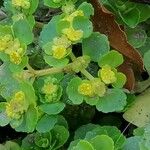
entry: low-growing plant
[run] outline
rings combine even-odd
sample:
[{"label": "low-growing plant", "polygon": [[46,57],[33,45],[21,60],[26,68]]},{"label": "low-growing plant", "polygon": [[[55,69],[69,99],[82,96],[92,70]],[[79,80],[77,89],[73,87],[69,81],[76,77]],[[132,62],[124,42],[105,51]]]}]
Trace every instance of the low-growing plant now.
[{"label": "low-growing plant", "polygon": [[[90,1],[82,0],[5,0],[1,9],[5,14],[5,18],[0,21],[0,59],[1,63],[0,68],[0,127],[10,126],[17,132],[22,132],[27,133],[14,141],[8,141],[2,145],[0,145],[0,149],[5,150],[54,150],[58,149],[79,150],[123,150],[132,149],[132,143],[136,142],[137,149],[144,150],[148,150],[150,146],[147,146],[149,138],[147,134],[149,127],[135,129],[135,136],[127,138],[123,135],[125,131],[120,132],[121,126],[116,123],[113,126],[109,121],[113,116],[101,122],[93,120],[99,114],[103,114],[116,112],[121,114],[130,108],[135,98],[133,91],[127,88],[127,83],[130,77],[121,68],[126,62],[127,58],[111,44],[110,37],[95,30],[94,26],[91,18],[94,14],[95,9]],[[125,31],[130,44],[135,48],[139,48],[140,51],[148,39],[149,34],[146,28],[143,30],[139,24],[150,18],[150,6],[139,4],[125,0],[114,1],[110,0],[105,1],[103,0],[99,2],[113,12],[117,19],[117,22],[125,26]],[[147,71],[149,71],[148,57],[149,53],[144,53],[144,61]],[[141,32],[143,37],[138,39],[134,39],[135,32]]]}]

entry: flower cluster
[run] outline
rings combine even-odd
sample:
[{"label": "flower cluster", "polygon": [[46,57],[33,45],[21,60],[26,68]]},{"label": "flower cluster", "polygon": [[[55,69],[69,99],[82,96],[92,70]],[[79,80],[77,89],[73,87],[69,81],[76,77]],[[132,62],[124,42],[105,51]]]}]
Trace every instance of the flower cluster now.
[{"label": "flower cluster", "polygon": [[73,25],[73,21],[75,17],[80,16],[84,16],[84,14],[82,10],[76,10],[70,14],[66,14],[66,16],[62,19],[69,22],[70,23],[70,27],[68,28],[63,29],[62,33],[66,35],[70,41],[75,42],[80,40],[83,36],[83,31],[81,30],[76,30],[74,29],[72,23]]},{"label": "flower cluster", "polygon": [[28,0],[12,0],[12,5],[16,7],[17,8],[29,9],[30,7],[30,1]]},{"label": "flower cluster", "polygon": [[96,78],[92,80],[82,80],[82,82],[79,86],[78,88],[78,92],[83,95],[92,97],[96,96],[103,97],[106,91],[106,87],[104,83],[98,78]]},{"label": "flower cluster", "polygon": [[7,116],[11,119],[16,119],[16,120],[21,118],[21,117],[26,110],[27,110],[28,106],[26,104],[25,100],[25,96],[24,92],[20,91],[16,93],[15,94],[12,99],[8,102],[6,104],[6,112]]},{"label": "flower cluster", "polygon": [[60,86],[58,84],[58,80],[55,78],[53,78],[49,77],[45,79],[44,82],[44,86],[42,88],[42,92],[45,96],[45,102],[50,103],[51,102],[58,101],[60,98],[59,94],[60,88]]},{"label": "flower cluster", "polygon": [[115,82],[116,82],[117,78],[116,77],[115,70],[113,70],[109,65],[105,65],[99,70],[98,75],[105,84],[111,84]]},{"label": "flower cluster", "polygon": [[70,50],[69,46],[71,45],[71,41],[69,41],[67,37],[63,35],[60,37],[58,37],[54,38],[53,43],[52,50],[52,54],[54,58],[59,59],[60,59],[64,58],[68,53],[69,55]]},{"label": "flower cluster", "polygon": [[2,36],[0,38],[0,52],[3,52],[9,56],[11,62],[18,65],[22,62],[22,58],[24,54],[24,50],[21,45],[20,41],[17,39],[13,39],[13,38],[10,34],[6,34],[8,35]]},{"label": "flower cluster", "polygon": [[[78,91],[80,94],[92,97],[96,95],[100,97],[103,97],[105,94],[107,90],[106,90],[109,84],[110,86],[117,88],[122,88],[124,85],[126,81],[126,77],[123,73],[119,72],[118,72],[116,68],[123,63],[123,56],[119,53],[116,51],[112,50],[101,58],[99,64],[100,68],[98,72],[98,78],[94,78],[93,76],[94,79],[85,82],[84,79],[80,85],[79,84]],[[113,63],[114,58],[118,59],[118,61],[117,63]]]},{"label": "flower cluster", "polygon": [[56,59],[62,59],[66,57],[71,51],[71,45],[76,42],[81,40],[83,36],[83,31],[81,30],[75,30],[72,25],[72,24],[74,17],[79,16],[84,16],[83,11],[79,10],[77,10],[75,11],[70,14],[65,14],[65,17],[64,17],[60,20],[64,21],[68,21],[70,25],[69,26],[69,27],[62,29],[61,35],[57,37],[54,38],[52,42],[51,51],[52,51],[51,55]]}]

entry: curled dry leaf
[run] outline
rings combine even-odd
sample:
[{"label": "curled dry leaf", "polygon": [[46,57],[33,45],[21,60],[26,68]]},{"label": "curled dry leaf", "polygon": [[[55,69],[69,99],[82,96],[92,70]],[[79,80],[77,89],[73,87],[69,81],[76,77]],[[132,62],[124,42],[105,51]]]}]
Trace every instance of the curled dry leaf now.
[{"label": "curled dry leaf", "polygon": [[[122,70],[126,75],[128,79],[126,86],[129,90],[132,90],[134,87],[135,82],[132,66],[129,65],[130,63],[137,66],[135,67],[141,72],[144,70],[142,58],[136,49],[135,49],[128,43],[127,38],[125,33],[120,27],[115,20],[115,19],[114,15],[103,6],[100,4],[98,0],[91,0],[91,2],[93,6],[95,11],[94,15],[92,19],[94,27],[94,30],[104,34],[107,35],[110,42],[110,45],[115,49],[124,55],[127,59],[124,60],[126,61],[122,66]],[[127,66],[127,63],[126,62],[130,62]]]}]

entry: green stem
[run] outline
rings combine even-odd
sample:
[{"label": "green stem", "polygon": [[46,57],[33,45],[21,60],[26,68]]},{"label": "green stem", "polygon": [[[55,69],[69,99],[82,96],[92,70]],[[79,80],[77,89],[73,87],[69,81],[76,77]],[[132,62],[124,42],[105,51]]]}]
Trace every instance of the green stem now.
[{"label": "green stem", "polygon": [[50,74],[54,74],[64,72],[64,68],[50,68],[46,69],[34,71],[36,77],[40,76],[44,76]]},{"label": "green stem", "polygon": [[[87,71],[88,70],[83,69],[80,71],[87,79],[91,80],[95,78]],[[71,51],[70,56],[70,57],[72,60],[73,62],[76,58],[76,57]]]},{"label": "green stem", "polygon": [[93,80],[94,78],[87,70],[83,69],[82,71],[81,69],[81,72],[84,76],[90,80]]}]

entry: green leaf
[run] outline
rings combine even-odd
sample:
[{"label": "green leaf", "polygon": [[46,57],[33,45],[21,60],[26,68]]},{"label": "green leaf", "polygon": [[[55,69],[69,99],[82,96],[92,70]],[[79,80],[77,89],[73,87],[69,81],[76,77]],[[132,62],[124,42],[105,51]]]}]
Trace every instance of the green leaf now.
[{"label": "green leaf", "polygon": [[69,98],[73,104],[81,104],[83,101],[83,97],[78,91],[78,86],[81,84],[82,80],[78,77],[76,77],[72,79],[68,84],[66,91],[68,95]]},{"label": "green leaf", "polygon": [[99,126],[95,128],[94,128],[90,131],[87,132],[85,138],[86,139],[89,141],[94,138],[98,135],[106,135],[110,137],[114,142],[114,146],[116,150],[118,150],[122,149],[123,146],[125,141],[126,140],[124,136],[117,127],[111,126]]},{"label": "green leaf", "polygon": [[38,132],[43,133],[49,132],[49,131],[53,129],[57,121],[57,116],[50,115],[52,116],[45,114],[39,121],[37,124],[37,127],[36,128]]},{"label": "green leaf", "polygon": [[150,18],[150,13],[146,13],[149,12],[150,12],[150,6],[147,4],[148,5],[144,4],[145,5],[141,4],[136,4],[136,9],[137,7],[140,12],[140,22],[146,21],[146,20]]},{"label": "green leaf", "polygon": [[110,91],[109,89],[104,97],[101,97],[96,106],[97,110],[101,111],[105,113],[117,111],[119,111],[123,110],[124,106],[125,108],[126,102],[126,98],[127,98],[125,93],[120,89],[110,89]]},{"label": "green leaf", "polygon": [[58,103],[46,104],[40,105],[40,107],[39,107],[41,110],[49,115],[54,115],[58,114],[64,109],[65,105],[65,104],[61,102],[56,102]]},{"label": "green leaf", "polygon": [[150,76],[150,50],[148,51],[144,54],[144,63],[145,67],[149,74]]},{"label": "green leaf", "polygon": [[35,106],[37,98],[36,100],[36,98],[35,91],[31,83],[27,81],[23,81],[21,82],[20,83],[20,90],[21,90],[25,93],[26,101],[29,105],[31,105]]},{"label": "green leaf", "polygon": [[146,41],[144,45],[138,49],[138,50],[142,56],[147,52],[150,50],[150,37],[147,37]]},{"label": "green leaf", "polygon": [[90,142],[84,140],[80,140],[78,144],[74,147],[73,146],[72,150],[97,150],[93,148],[92,144],[90,144]]},{"label": "green leaf", "polygon": [[30,26],[27,20],[23,19],[20,20],[14,23],[13,28],[15,37],[19,38],[19,40],[22,41],[20,42],[25,44],[28,45],[33,42],[33,37],[34,37]]},{"label": "green leaf", "polygon": [[38,118],[38,111],[36,107],[32,106],[31,105],[28,109],[27,113],[26,114],[26,122],[27,130],[31,132],[33,132],[37,124]]},{"label": "green leaf", "polygon": [[38,114],[37,110],[34,106],[30,106],[27,111],[24,115],[22,119],[24,119],[17,122],[17,119],[16,122],[12,122],[11,125],[12,128],[16,128],[14,129],[18,132],[25,132],[29,133],[34,131],[35,129],[35,127],[37,123],[38,118]]},{"label": "green leaf", "polygon": [[131,137],[127,139],[123,148],[123,150],[141,150],[139,146],[140,140],[141,142],[141,137],[135,136],[133,137]]},{"label": "green leaf", "polygon": [[126,77],[123,73],[119,72],[116,73],[116,78],[117,78],[116,82],[112,84],[113,86],[113,87],[117,88],[121,88],[125,85],[126,81]]},{"label": "green leaf", "polygon": [[10,118],[8,118],[5,111],[6,107],[6,103],[5,102],[1,102],[0,105],[0,126],[4,127],[5,126],[8,124],[9,124],[10,120]]},{"label": "green leaf", "polygon": [[4,63],[4,64],[0,66],[0,86],[1,88],[0,95],[2,95],[6,100],[11,98],[13,94],[17,91],[18,91],[20,85],[19,85],[18,81],[13,78],[12,75],[12,74],[9,69],[8,64]]},{"label": "green leaf", "polygon": [[52,8],[57,8],[61,7],[64,3],[66,1],[62,0],[61,1],[57,3],[53,2],[53,0],[44,0],[44,5],[45,5]]},{"label": "green leaf", "polygon": [[84,99],[87,104],[92,105],[90,106],[96,105],[99,100],[99,97],[91,97],[85,96]]},{"label": "green leaf", "polygon": [[134,28],[136,27],[140,20],[140,11],[136,8],[134,9],[133,9],[127,13],[121,13],[119,10],[119,14],[122,19],[129,27]]},{"label": "green leaf", "polygon": [[57,15],[59,16],[54,16],[47,25],[44,26],[40,35],[39,40],[40,38],[40,43],[42,47],[49,42],[53,41],[54,38],[58,36],[57,27],[57,25],[61,18],[61,16]]},{"label": "green leaf", "polygon": [[11,63],[9,65],[10,71],[13,73],[15,73],[23,71],[23,70],[26,66],[28,63],[28,58],[29,57],[25,56],[22,58],[22,62],[18,65]]},{"label": "green leaf", "polygon": [[139,127],[143,127],[144,126],[150,122],[150,113],[149,109],[150,103],[149,97],[150,99],[150,88],[148,89],[143,93],[140,95],[136,96],[135,103],[125,112],[123,116],[125,120],[126,120],[131,123]]},{"label": "green leaf", "polygon": [[142,29],[138,27],[133,29],[128,28],[126,31],[127,37],[129,42],[133,47],[138,48],[144,45],[146,41],[147,37],[147,35],[145,31],[145,30]]},{"label": "green leaf", "polygon": [[108,65],[112,67],[113,68],[115,68],[122,64],[124,60],[122,54],[121,54],[118,52],[114,50],[112,50],[110,51],[104,55],[99,59],[99,63],[98,61],[100,67],[105,66],[103,65]]},{"label": "green leaf", "polygon": [[106,135],[97,135],[97,136],[90,140],[90,142],[93,146],[95,150],[114,150],[114,141],[112,140],[113,139]]},{"label": "green leaf", "polygon": [[56,125],[51,132],[52,136],[55,141],[54,142],[56,141],[56,143],[54,147],[54,149],[58,149],[66,143],[69,137],[69,132],[64,126]]},{"label": "green leaf", "polygon": [[3,36],[7,34],[11,34],[12,36],[12,33],[11,26],[5,25],[0,25],[0,36]]},{"label": "green leaf", "polygon": [[62,67],[66,66],[69,62],[69,59],[67,58],[60,59],[56,59],[52,56],[44,55],[44,59],[47,64],[54,67]]},{"label": "green leaf", "polygon": [[109,42],[107,37],[103,34],[101,34],[97,32],[93,33],[92,33],[90,37],[86,39],[84,39],[82,43],[82,47],[83,55],[87,55],[91,57],[91,60],[96,61],[94,62],[98,62],[101,57],[108,52],[110,48],[109,46]]},{"label": "green leaf", "polygon": [[80,139],[84,139],[86,135],[86,133],[89,131],[91,131],[100,125],[97,125],[89,123],[89,124],[84,125],[79,127],[75,132],[74,140]]},{"label": "green leaf", "polygon": [[34,136],[34,141],[35,143],[38,147],[43,149],[44,148],[45,149],[50,146],[51,142],[50,144],[51,140],[52,137],[50,132],[44,133],[38,133],[38,132],[34,134],[35,138]]},{"label": "green leaf", "polygon": [[70,22],[64,20],[60,20],[57,25],[57,29],[58,33],[60,33],[61,34],[63,30],[63,29],[71,27],[70,26]]},{"label": "green leaf", "polygon": [[[21,150],[21,147],[16,143],[11,141],[7,141],[5,145],[6,149],[9,150]],[[3,149],[2,148],[2,150],[3,150]]]},{"label": "green leaf", "polygon": [[93,7],[90,3],[84,2],[78,7],[78,10],[82,10],[84,12],[84,16],[88,17],[89,19],[91,15],[94,15],[94,8]]},{"label": "green leaf", "polygon": [[30,8],[28,10],[24,10],[25,13],[29,15],[33,14],[36,10],[38,6],[39,2],[39,0],[30,0]]},{"label": "green leaf", "polygon": [[89,19],[83,16],[78,16],[74,18],[73,21],[73,28],[76,30],[82,30],[83,32],[83,38],[87,38],[92,34],[93,30],[93,26],[91,21],[89,21]]}]

